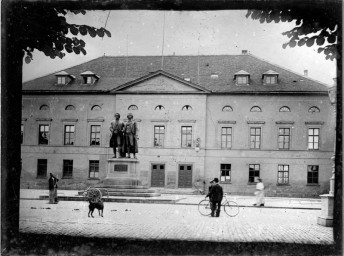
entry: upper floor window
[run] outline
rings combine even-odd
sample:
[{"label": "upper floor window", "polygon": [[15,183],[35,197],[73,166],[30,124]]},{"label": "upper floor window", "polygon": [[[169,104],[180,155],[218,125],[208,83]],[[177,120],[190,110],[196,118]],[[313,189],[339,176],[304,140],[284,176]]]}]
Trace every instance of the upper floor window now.
[{"label": "upper floor window", "polygon": [[181,147],[186,148],[191,148],[192,146],[192,127],[190,126],[182,126],[181,129]]},{"label": "upper floor window", "polygon": [[227,105],[228,106],[224,106],[222,109],[223,112],[232,112],[233,111],[232,107]]},{"label": "upper floor window", "polygon": [[73,105],[70,105],[66,106],[65,110],[69,110],[70,111],[75,110],[75,107]]},{"label": "upper floor window", "polygon": [[250,148],[253,149],[260,149],[261,145],[261,128],[259,127],[251,127],[250,130]]},{"label": "upper floor window", "polygon": [[75,139],[75,126],[73,125],[65,125],[64,134],[64,145],[74,145]]},{"label": "upper floor window", "polygon": [[318,108],[319,107],[313,106],[309,108],[308,112],[312,113],[316,113],[320,112],[320,109]]},{"label": "upper floor window", "polygon": [[184,107],[183,105],[182,111],[188,111],[192,110],[192,107],[189,105],[185,105]]},{"label": "upper floor window", "polygon": [[247,72],[243,70],[240,71],[234,74],[234,78],[236,82],[237,85],[247,85],[249,84],[249,80],[250,74]]},{"label": "upper floor window", "polygon": [[43,124],[41,125],[39,125],[39,137],[38,144],[41,145],[47,145],[49,140],[49,125]]},{"label": "upper floor window", "polygon": [[308,149],[317,150],[319,149],[319,143],[320,129],[318,128],[309,128],[308,131]]},{"label": "upper floor window", "polygon": [[290,112],[290,108],[286,106],[284,106],[280,108],[279,111],[280,112]]},{"label": "upper floor window", "polygon": [[100,145],[100,136],[101,126],[99,125],[91,125],[90,134],[90,145]]},{"label": "upper floor window", "polygon": [[232,144],[232,128],[230,127],[222,127],[221,130],[221,148],[227,149],[231,148]]},{"label": "upper floor window", "polygon": [[159,105],[158,104],[155,108],[155,110],[159,110],[158,111],[166,109],[163,107],[165,106]]},{"label": "upper floor window", "polygon": [[163,147],[164,145],[165,130],[165,126],[154,126],[154,146],[157,147]]},{"label": "upper floor window", "polygon": [[100,77],[94,73],[90,71],[85,71],[87,72],[84,72],[80,74],[82,78],[82,83],[85,84],[92,84],[97,81]]},{"label": "upper floor window", "polygon": [[93,105],[91,109],[91,111],[100,111],[102,108],[98,105]]},{"label": "upper floor window", "polygon": [[40,106],[40,110],[47,111],[45,110],[49,110],[49,106],[44,104],[45,105],[42,105]]},{"label": "upper floor window", "polygon": [[253,106],[250,110],[250,112],[262,112],[261,108],[257,106]]},{"label": "upper floor window", "polygon": [[278,148],[281,149],[289,149],[290,145],[290,128],[279,128],[278,143]]}]

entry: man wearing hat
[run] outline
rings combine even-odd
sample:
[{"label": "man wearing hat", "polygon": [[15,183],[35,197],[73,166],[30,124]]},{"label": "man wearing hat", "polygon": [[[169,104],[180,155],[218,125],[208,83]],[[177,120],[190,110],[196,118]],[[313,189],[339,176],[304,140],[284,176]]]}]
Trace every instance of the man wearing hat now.
[{"label": "man wearing hat", "polygon": [[124,129],[124,137],[125,147],[125,151],[127,154],[127,158],[130,158],[130,154],[132,153],[134,157],[135,158],[136,158],[135,154],[138,153],[137,138],[137,126],[135,121],[133,121],[133,116],[130,112],[127,116],[128,120],[125,124]]},{"label": "man wearing hat", "polygon": [[216,217],[219,217],[220,215],[221,206],[221,202],[223,198],[223,191],[222,187],[217,183],[219,182],[218,178],[214,178],[214,180],[210,182],[212,182],[214,183],[211,188],[207,196],[205,197],[209,196],[209,199],[211,203],[211,216],[214,217],[215,215],[215,210],[216,212]]},{"label": "man wearing hat", "polygon": [[111,121],[110,128],[110,129],[112,136],[110,142],[110,147],[112,147],[113,148],[114,158],[116,158],[116,148],[118,149],[118,153],[119,157],[122,157],[123,153],[123,148],[122,150],[123,144],[123,139],[124,123],[120,121],[120,114],[118,113],[114,114],[115,120]]}]

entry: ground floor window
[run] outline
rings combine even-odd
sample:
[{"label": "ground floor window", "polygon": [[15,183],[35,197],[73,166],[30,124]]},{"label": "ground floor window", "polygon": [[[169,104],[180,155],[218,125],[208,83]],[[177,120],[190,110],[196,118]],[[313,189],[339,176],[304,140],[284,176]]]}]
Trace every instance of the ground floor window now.
[{"label": "ground floor window", "polygon": [[223,183],[230,182],[231,180],[231,164],[221,164],[220,167],[221,168],[220,173],[220,179],[221,183]]},{"label": "ground floor window", "polygon": [[260,165],[258,164],[249,164],[249,182],[252,183],[257,182],[256,178],[260,177]]},{"label": "ground floor window", "polygon": [[278,184],[289,184],[289,165],[278,165]]},{"label": "ground floor window", "polygon": [[38,159],[37,162],[37,178],[46,178],[47,176],[47,159]]},{"label": "ground floor window", "polygon": [[318,184],[319,172],[319,166],[317,165],[308,165],[307,168],[307,183],[310,184]]},{"label": "ground floor window", "polygon": [[99,178],[99,160],[90,160],[89,163],[89,178],[97,178],[95,179]]},{"label": "ground floor window", "polygon": [[63,160],[63,178],[72,178],[73,176],[73,160]]}]

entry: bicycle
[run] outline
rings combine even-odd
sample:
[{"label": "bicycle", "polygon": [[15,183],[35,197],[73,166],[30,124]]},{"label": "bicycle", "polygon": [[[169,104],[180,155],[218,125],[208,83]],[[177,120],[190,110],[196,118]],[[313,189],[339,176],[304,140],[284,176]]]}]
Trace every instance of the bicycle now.
[{"label": "bicycle", "polygon": [[[227,199],[227,193],[224,193],[224,199],[221,203],[221,208],[223,205],[223,208],[226,214],[231,217],[235,217],[239,212],[239,208],[238,204],[234,201],[230,200]],[[211,209],[210,202],[208,199],[204,199],[200,201],[198,205],[198,211],[199,211],[201,215],[207,216],[211,214]]]}]

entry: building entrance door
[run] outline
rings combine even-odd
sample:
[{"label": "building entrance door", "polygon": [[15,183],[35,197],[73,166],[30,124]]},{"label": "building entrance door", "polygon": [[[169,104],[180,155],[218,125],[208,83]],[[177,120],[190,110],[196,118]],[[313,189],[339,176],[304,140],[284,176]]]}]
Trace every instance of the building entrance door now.
[{"label": "building entrance door", "polygon": [[192,165],[188,164],[184,164],[186,165],[179,165],[178,182],[178,188],[192,188]]},{"label": "building entrance door", "polygon": [[164,187],[165,185],[165,165],[163,164],[152,164],[151,175],[151,186],[154,187]]}]

